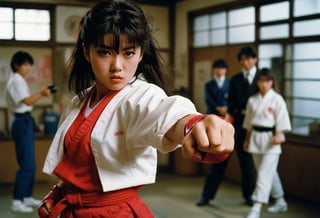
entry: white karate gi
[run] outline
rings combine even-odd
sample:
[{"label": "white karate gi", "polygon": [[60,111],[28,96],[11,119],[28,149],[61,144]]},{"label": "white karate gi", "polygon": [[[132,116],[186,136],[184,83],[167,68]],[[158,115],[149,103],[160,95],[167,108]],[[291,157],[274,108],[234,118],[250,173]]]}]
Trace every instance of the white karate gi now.
[{"label": "white karate gi", "polygon": [[[179,96],[174,96],[168,97],[161,88],[140,79],[137,80],[123,88],[107,105],[98,119],[91,133],[91,148],[96,164],[103,191],[111,191],[145,184],[154,183],[157,166],[157,150],[164,152],[169,152],[174,150],[181,145],[174,144],[164,147],[162,142],[165,134],[178,120],[189,114],[198,114],[193,103],[186,98]],[[60,124],[49,151],[44,165],[43,172],[52,175],[55,168],[60,161],[63,155],[64,140],[66,132],[79,113],[83,103],[80,103],[78,97],[74,97],[61,117]]]},{"label": "white karate gi", "polygon": [[279,159],[281,152],[281,145],[275,145],[271,143],[273,135],[273,131],[265,131],[263,132],[254,130],[252,126],[265,127],[271,128],[275,126],[275,131],[287,131],[291,130],[291,126],[288,111],[284,99],[272,89],[271,89],[263,96],[259,93],[249,98],[246,109],[246,112],[243,127],[252,132],[251,133],[248,148],[248,152],[252,153],[257,173],[257,178],[256,187],[252,197],[253,200],[263,203],[268,203],[269,200],[270,192],[272,197],[277,198],[282,197],[284,194],[280,179],[277,170]]}]

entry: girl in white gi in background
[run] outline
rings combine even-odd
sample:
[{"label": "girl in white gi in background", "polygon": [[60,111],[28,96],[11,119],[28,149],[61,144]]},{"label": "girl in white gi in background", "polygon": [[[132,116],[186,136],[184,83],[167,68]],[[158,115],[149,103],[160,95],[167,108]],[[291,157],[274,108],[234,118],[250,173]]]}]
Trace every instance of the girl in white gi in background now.
[{"label": "girl in white gi in background", "polygon": [[256,80],[256,94],[249,98],[246,109],[245,119],[243,125],[248,130],[244,144],[244,148],[247,152],[252,153],[257,174],[256,186],[252,198],[255,203],[253,205],[247,218],[259,218],[262,205],[268,203],[270,195],[275,199],[275,204],[267,209],[270,212],[282,212],[287,211],[287,204],[284,198],[284,193],[280,179],[277,170],[279,159],[281,152],[281,143],[285,142],[284,132],[291,130],[291,126],[288,111],[284,100],[281,95],[277,93],[278,90],[274,75],[270,69],[264,68],[257,73]]}]

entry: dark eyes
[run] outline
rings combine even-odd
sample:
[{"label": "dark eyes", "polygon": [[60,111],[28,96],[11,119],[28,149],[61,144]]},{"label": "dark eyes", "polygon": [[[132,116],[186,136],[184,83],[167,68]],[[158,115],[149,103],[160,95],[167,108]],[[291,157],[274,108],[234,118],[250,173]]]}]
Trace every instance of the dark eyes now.
[{"label": "dark eyes", "polygon": [[[114,51],[103,49],[101,49],[97,51],[98,54],[102,56],[106,56],[111,55]],[[131,57],[135,55],[135,52],[130,50],[131,51],[124,51],[122,54],[126,57]]]},{"label": "dark eyes", "polygon": [[110,50],[106,49],[98,49],[97,52],[100,56],[106,56],[111,54]]}]

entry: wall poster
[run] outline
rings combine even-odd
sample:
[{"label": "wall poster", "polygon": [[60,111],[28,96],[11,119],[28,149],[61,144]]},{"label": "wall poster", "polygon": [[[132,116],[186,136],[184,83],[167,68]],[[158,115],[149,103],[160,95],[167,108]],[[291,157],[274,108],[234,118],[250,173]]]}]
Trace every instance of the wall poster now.
[{"label": "wall poster", "polygon": [[198,61],[194,63],[193,85],[193,101],[195,104],[199,112],[204,113],[206,112],[206,106],[204,96],[204,87],[206,82],[211,79],[212,75],[211,74],[211,69],[212,61]]}]

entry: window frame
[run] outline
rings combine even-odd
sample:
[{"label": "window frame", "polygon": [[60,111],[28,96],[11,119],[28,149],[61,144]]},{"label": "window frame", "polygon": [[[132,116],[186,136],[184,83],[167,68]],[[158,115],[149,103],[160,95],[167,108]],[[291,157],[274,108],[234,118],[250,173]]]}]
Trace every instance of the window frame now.
[{"label": "window frame", "polygon": [[[299,78],[286,78],[286,65],[291,62],[293,66],[294,60],[290,59],[286,59],[286,50],[288,46],[292,46],[297,43],[308,42],[320,42],[320,35],[304,36],[293,36],[293,27],[295,22],[302,21],[306,21],[320,18],[320,13],[302,16],[294,17],[294,0],[264,0],[258,1],[250,0],[252,1],[240,2],[233,2],[215,6],[203,10],[193,11],[188,14],[189,21],[189,37],[192,39],[189,44],[190,57],[191,63],[189,69],[189,85],[191,90],[190,94],[192,97],[193,89],[193,83],[192,85],[193,78],[192,73],[193,75],[192,52],[193,49],[200,49],[192,46],[193,39],[193,30],[192,21],[194,17],[203,15],[208,14],[212,14],[222,12],[227,12],[239,8],[243,8],[253,6],[255,7],[255,41],[250,44],[254,44],[257,49],[260,44],[281,44],[283,49],[282,64],[282,76],[281,74],[282,81],[279,81],[280,85],[282,88],[281,92],[286,100],[291,101],[298,98],[289,95],[290,92],[286,92],[286,83],[293,83],[299,80]],[[277,3],[282,2],[289,2],[289,20],[275,20],[263,22],[260,22],[260,7],[263,6]],[[260,31],[261,27],[276,25],[280,25],[283,24],[289,24],[289,30],[288,37],[282,38],[272,39],[274,38],[266,39],[260,39]],[[296,132],[293,130],[290,134],[305,135],[307,133]],[[207,45],[209,46],[199,48],[213,48],[219,46],[211,45]],[[299,116],[296,116],[291,113],[290,114],[291,121],[292,120]],[[227,43],[223,45],[219,45],[220,47],[225,46],[227,47],[232,44]],[[306,116],[301,118],[309,119],[313,119],[312,118]],[[238,43],[238,45],[244,45],[249,43]],[[319,120],[320,117],[312,117],[315,119]],[[308,97],[304,98],[299,97],[299,99],[308,99]]]},{"label": "window frame", "polygon": [[[43,46],[52,47],[54,46],[55,38],[55,28],[54,9],[54,5],[44,4],[24,3],[25,4],[15,3],[3,3],[2,2],[1,7],[13,8],[13,38],[11,39],[0,39],[0,46],[4,46],[2,45],[9,46],[15,46],[19,45],[24,46],[31,46],[29,45],[38,46]],[[14,14],[16,9],[26,9],[43,10],[47,10],[49,13],[50,21],[49,25],[50,31],[50,39],[46,41],[28,40],[16,40],[15,35],[15,18]]]}]

